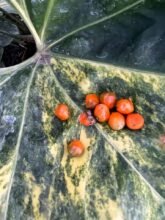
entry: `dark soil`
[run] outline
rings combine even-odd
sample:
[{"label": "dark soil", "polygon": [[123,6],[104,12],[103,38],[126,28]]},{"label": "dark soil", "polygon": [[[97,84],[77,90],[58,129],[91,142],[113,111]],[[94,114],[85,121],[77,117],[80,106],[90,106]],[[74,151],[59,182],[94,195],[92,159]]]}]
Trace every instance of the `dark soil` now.
[{"label": "dark soil", "polygon": [[5,17],[17,26],[20,32],[20,35],[23,37],[20,39],[14,39],[11,43],[11,44],[5,47],[4,48],[3,56],[2,57],[1,62],[5,68],[6,67],[7,67],[15,65],[20,63],[24,61],[34,55],[36,51],[36,45],[34,40],[32,37],[30,32],[25,24],[19,15],[11,13],[7,13],[7,12],[0,8],[0,11],[2,11]]},{"label": "dark soil", "polygon": [[36,51],[36,47],[35,43],[29,42],[22,45],[18,43],[13,43],[15,42],[11,43],[11,44],[4,48],[4,52],[2,57],[2,61],[5,67],[7,67],[15,65],[20,63],[32,56]]}]

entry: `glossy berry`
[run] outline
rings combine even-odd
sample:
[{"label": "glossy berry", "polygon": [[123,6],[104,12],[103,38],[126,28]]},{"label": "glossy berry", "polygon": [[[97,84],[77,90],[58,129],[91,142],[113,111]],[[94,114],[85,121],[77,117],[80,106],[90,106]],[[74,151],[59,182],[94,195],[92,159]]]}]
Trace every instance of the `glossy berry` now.
[{"label": "glossy berry", "polygon": [[114,130],[120,130],[124,128],[125,124],[125,118],[121,113],[117,112],[113,112],[110,116],[108,123],[110,127]]},{"label": "glossy berry", "polygon": [[85,126],[91,126],[96,123],[96,122],[95,118],[91,115],[90,116],[89,112],[85,113],[87,112],[84,112],[80,114],[78,118],[79,123]]},{"label": "glossy berry", "polygon": [[88,94],[87,96],[86,94],[85,102],[86,108],[90,109],[94,109],[97,104],[99,104],[99,97],[95,94]]},{"label": "glossy berry", "polygon": [[68,146],[68,150],[69,154],[73,157],[77,157],[81,156],[84,152],[85,148],[81,141],[79,140],[73,140]]},{"label": "glossy berry", "polygon": [[54,110],[54,113],[56,117],[60,119],[61,121],[65,121],[69,119],[70,115],[70,112],[68,106],[65,104],[59,104],[59,106],[58,104]]},{"label": "glossy berry", "polygon": [[131,113],[133,114],[129,114],[126,119],[126,124],[129,129],[133,130],[137,130],[141,129],[144,125],[144,119],[142,115],[138,113]]},{"label": "glossy berry", "polygon": [[108,107],[104,104],[99,104],[95,107],[94,111],[94,115],[99,122],[104,122],[108,121],[108,120],[110,116],[110,112]]},{"label": "glossy berry", "polygon": [[121,100],[117,101],[116,107],[117,111],[123,114],[129,114],[133,112],[134,110],[134,106],[131,100],[129,99],[119,99]]},{"label": "glossy berry", "polygon": [[108,108],[111,109],[115,107],[116,102],[117,98],[115,93],[113,92],[105,92],[101,94],[100,97],[100,103],[107,105]]}]

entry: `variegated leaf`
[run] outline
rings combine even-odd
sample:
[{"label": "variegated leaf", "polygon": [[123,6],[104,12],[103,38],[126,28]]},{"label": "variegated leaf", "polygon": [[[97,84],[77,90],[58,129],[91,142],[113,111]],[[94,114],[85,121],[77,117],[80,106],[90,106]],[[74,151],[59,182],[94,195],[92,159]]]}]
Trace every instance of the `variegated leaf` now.
[{"label": "variegated leaf", "polygon": [[[165,77],[163,73],[147,72],[141,70],[129,69],[93,61],[80,59],[61,55],[53,52],[59,43],[87,28],[93,28],[96,24],[101,28],[102,22],[118,15],[122,16],[122,12],[133,13],[134,7],[139,6],[142,1],[77,1],[38,1],[10,0],[24,20],[35,38],[38,50],[35,56],[21,64],[0,70],[0,118],[0,219],[76,219],[149,220],[164,220],[165,212],[164,202],[165,190],[164,160],[165,119]],[[77,119],[79,114],[84,108],[83,100],[87,93],[92,92],[100,93],[106,90],[116,91],[118,97],[132,97],[137,111],[143,114],[145,119],[145,127],[141,131],[135,132],[125,129],[119,132],[113,131],[105,124],[97,124],[89,128],[84,127],[79,124]],[[67,145],[73,138],[79,138],[85,145],[85,154],[80,158],[70,158],[67,151]],[[71,119],[67,122],[63,123],[53,116],[53,110],[55,105],[62,102],[68,104],[71,110]]]}]

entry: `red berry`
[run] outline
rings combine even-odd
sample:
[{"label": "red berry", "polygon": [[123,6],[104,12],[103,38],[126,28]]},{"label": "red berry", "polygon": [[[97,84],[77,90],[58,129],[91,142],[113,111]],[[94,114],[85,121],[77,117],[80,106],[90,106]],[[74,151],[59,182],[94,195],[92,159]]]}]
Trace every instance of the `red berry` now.
[{"label": "red berry", "polygon": [[59,104],[59,106],[58,104],[54,110],[54,113],[56,117],[60,119],[61,121],[65,121],[69,119],[70,115],[70,112],[68,106],[65,104]]},{"label": "red berry", "polygon": [[105,122],[109,119],[110,115],[110,112],[108,107],[104,104],[99,104],[95,107],[94,111],[94,115],[99,122]]},{"label": "red berry", "polygon": [[144,125],[144,119],[142,115],[138,113],[131,113],[133,114],[129,114],[126,119],[126,124],[129,129],[133,130],[137,130],[141,129]]},{"label": "red berry", "polygon": [[115,93],[113,92],[105,92],[101,94],[100,97],[100,103],[107,105],[108,108],[111,109],[115,107],[116,102],[117,98]]},{"label": "red berry", "polygon": [[69,154],[73,157],[80,157],[84,152],[85,148],[81,141],[79,140],[73,140],[68,146],[68,150]]},{"label": "red berry", "polygon": [[113,112],[110,116],[108,123],[110,127],[114,130],[120,130],[124,128],[125,124],[125,119],[123,115],[121,113],[117,112]]},{"label": "red berry", "polygon": [[78,118],[78,119],[80,123],[81,124],[85,126],[90,126],[96,123],[96,122],[95,118],[91,115],[89,115],[89,113],[84,112],[80,114]]},{"label": "red berry", "polygon": [[133,112],[134,110],[134,106],[132,102],[132,100],[128,99],[119,99],[121,100],[117,101],[116,107],[118,112],[122,113],[123,114],[129,114]]},{"label": "red berry", "polygon": [[85,102],[86,108],[90,109],[94,109],[97,104],[99,104],[99,97],[95,94],[88,94],[87,96],[86,94]]}]

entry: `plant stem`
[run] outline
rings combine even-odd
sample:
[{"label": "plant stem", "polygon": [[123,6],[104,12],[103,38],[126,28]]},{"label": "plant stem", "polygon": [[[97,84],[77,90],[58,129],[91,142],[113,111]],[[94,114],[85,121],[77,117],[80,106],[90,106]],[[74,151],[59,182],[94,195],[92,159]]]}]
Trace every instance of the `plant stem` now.
[{"label": "plant stem", "polygon": [[38,51],[42,51],[45,46],[43,42],[42,42],[34,25],[30,17],[29,18],[29,14],[27,8],[24,9],[22,8],[17,0],[10,0],[10,2],[15,8],[19,13],[22,18],[23,18],[25,23],[27,26],[29,30],[33,36],[35,40]]}]

